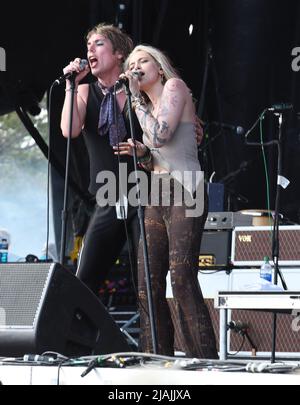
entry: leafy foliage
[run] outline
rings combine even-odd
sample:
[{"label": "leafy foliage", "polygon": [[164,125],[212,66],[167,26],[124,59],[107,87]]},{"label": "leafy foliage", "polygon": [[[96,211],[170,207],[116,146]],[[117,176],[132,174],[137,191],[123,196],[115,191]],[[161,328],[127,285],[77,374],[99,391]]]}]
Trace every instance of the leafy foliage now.
[{"label": "leafy foliage", "polygon": [[[20,172],[32,176],[33,181],[40,183],[46,181],[46,160],[32,138],[23,125],[15,112],[0,117],[0,181],[1,186],[10,184],[12,180],[19,176]],[[47,142],[47,111],[45,107],[45,99],[43,101],[41,112],[38,116],[32,118],[33,122],[40,133]]]}]

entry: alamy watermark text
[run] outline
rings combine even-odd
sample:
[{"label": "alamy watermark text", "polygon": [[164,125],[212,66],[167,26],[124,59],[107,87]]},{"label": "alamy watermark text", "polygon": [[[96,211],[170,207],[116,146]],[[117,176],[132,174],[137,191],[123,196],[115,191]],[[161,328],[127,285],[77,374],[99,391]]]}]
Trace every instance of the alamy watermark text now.
[{"label": "alamy watermark text", "polygon": [[[137,207],[140,201],[142,206],[150,205],[155,206],[185,206],[185,217],[197,217],[202,215],[204,210],[204,175],[202,171],[174,171],[169,174],[163,173],[159,174],[151,172],[151,192],[149,193],[148,175],[142,171],[127,173],[127,163],[121,163],[118,180],[114,172],[108,171],[102,171],[97,174],[96,182],[102,186],[97,190],[96,198],[97,204],[102,207],[108,206],[114,206],[119,202],[122,206],[123,196],[126,196],[125,200],[133,207]],[[128,184],[134,185],[128,191]]]}]

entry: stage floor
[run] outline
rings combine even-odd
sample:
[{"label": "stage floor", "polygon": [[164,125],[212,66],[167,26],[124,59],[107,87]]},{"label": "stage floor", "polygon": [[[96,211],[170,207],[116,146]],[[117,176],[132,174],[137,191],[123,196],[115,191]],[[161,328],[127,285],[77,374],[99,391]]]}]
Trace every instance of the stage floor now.
[{"label": "stage floor", "polygon": [[[181,386],[179,387],[214,385],[300,385],[300,363],[294,362],[279,362],[274,365],[271,373],[270,362],[256,361],[235,361],[232,365],[234,371],[228,371],[232,361],[216,362],[216,366],[205,367],[191,371],[175,369],[173,364],[168,368],[167,362],[163,365],[149,364],[128,367],[121,369],[95,367],[85,377],[80,376],[88,367],[77,365],[60,367],[56,365],[46,366],[42,365],[2,364],[0,368],[0,380],[3,385],[95,385],[106,386],[111,385],[115,386],[130,385],[151,385],[161,391],[163,386]],[[251,363],[252,372],[238,372],[237,367],[243,368]],[[116,395],[116,387],[105,392],[112,392]],[[222,363],[225,370],[219,370]],[[266,372],[258,372],[264,370]]]}]

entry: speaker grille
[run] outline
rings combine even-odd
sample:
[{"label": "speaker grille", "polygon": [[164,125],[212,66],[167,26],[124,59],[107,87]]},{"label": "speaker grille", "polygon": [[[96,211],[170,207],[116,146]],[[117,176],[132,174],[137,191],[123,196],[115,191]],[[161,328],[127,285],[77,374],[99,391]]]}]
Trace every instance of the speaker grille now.
[{"label": "speaker grille", "polygon": [[[232,262],[236,265],[261,265],[261,264],[265,255],[272,257],[272,227],[260,227],[236,227],[233,233],[232,254]],[[284,265],[300,265],[300,226],[279,226],[279,234],[280,256],[279,264]]]},{"label": "speaker grille", "polygon": [[11,264],[0,264],[0,329],[15,328],[33,328],[37,316],[41,306],[43,294],[45,293],[47,284],[50,278],[54,265],[50,265],[46,263],[30,264],[25,263]]}]

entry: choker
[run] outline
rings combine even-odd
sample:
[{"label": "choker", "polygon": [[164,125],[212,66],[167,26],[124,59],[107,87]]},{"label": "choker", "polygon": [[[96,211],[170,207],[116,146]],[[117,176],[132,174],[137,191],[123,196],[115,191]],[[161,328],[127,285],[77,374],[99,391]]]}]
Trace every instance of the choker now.
[{"label": "choker", "polygon": [[[98,86],[100,90],[104,96],[108,94],[110,89],[114,87],[113,86],[110,88],[105,87],[101,85],[99,81],[97,81]],[[117,95],[123,92],[124,91],[123,87],[121,87],[117,89],[115,93]]]}]

